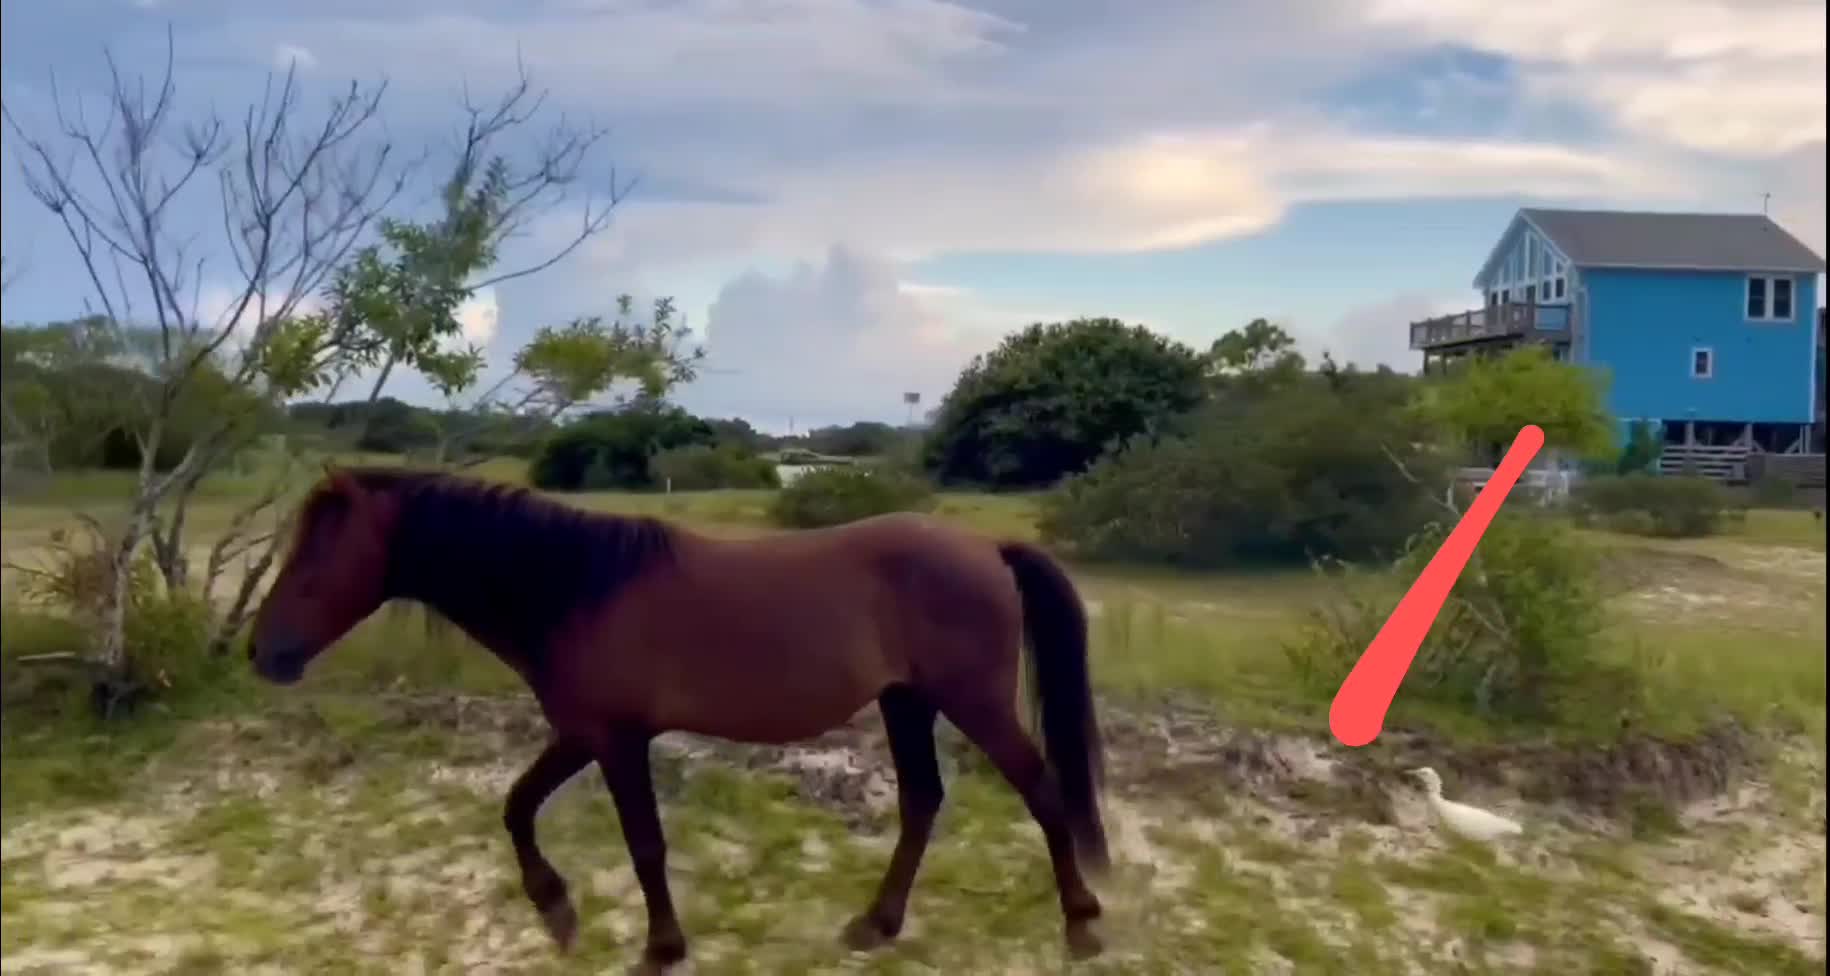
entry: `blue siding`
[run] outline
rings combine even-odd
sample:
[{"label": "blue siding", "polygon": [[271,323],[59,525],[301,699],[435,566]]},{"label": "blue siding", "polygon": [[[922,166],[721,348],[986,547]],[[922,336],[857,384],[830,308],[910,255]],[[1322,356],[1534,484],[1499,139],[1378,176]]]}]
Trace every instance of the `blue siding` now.
[{"label": "blue siding", "polygon": [[[1646,271],[1584,268],[1580,277],[1588,295],[1584,359],[1609,373],[1609,408],[1624,424],[1633,418],[1761,423],[1809,423],[1813,416],[1814,319],[1817,302],[1815,275],[1795,275],[1792,322],[1749,322],[1745,317],[1746,277],[1743,273]],[[1713,349],[1714,375],[1708,379],[1691,377],[1691,357],[1694,346]]]}]

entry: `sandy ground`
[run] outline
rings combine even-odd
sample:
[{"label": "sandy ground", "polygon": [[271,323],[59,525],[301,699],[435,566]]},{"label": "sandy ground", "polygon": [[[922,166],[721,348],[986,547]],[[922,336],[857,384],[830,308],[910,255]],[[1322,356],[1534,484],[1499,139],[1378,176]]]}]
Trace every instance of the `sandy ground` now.
[{"label": "sandy ground", "polygon": [[[1487,848],[1446,836],[1423,797],[1396,776],[1365,791],[1365,770],[1343,749],[1312,740],[1224,731],[1200,716],[1167,714],[1115,718],[1117,767],[1106,814],[1118,872],[1108,884],[1108,972],[1199,972],[1207,946],[1247,972],[1302,972],[1302,945],[1333,968],[1370,951],[1392,972],[1430,972],[1454,963],[1476,972],[1526,972],[1540,965],[1594,962],[1547,939],[1566,929],[1650,973],[1717,972],[1671,919],[1820,961],[1825,951],[1822,753],[1796,748],[1781,763],[1788,789],[1762,779],[1678,807],[1668,835],[1649,841],[1579,805],[1528,803],[1502,790],[1463,788],[1458,797],[1522,820],[1527,834]],[[7,886],[3,972],[306,972],[383,958],[388,972],[547,972],[560,963],[514,888],[514,871],[494,815],[521,762],[480,756],[532,754],[520,718],[476,725],[491,748],[407,771],[394,759],[359,759],[328,778],[307,775],[310,765],[260,767],[231,744],[266,737],[228,728],[215,754],[178,761],[135,801],[26,818],[8,817],[0,846]],[[805,747],[762,751],[697,740],[663,741],[663,768],[683,778],[665,807],[675,845],[670,871],[693,934],[696,972],[853,971],[882,958],[847,956],[831,937],[881,868],[894,835],[894,784],[875,725],[868,719]],[[945,816],[906,934],[928,960],[989,972],[1047,971],[1059,962],[1036,829],[988,783],[973,786],[965,812]],[[642,933],[642,905],[597,784],[580,776],[545,821],[549,848],[586,903],[587,929],[609,959],[631,951]],[[719,797],[696,783],[716,769],[741,770],[738,781],[787,787],[769,799]],[[1262,912],[1301,918],[1305,942],[1285,947],[1248,936]],[[1029,904],[1006,933],[968,937],[977,914],[1005,911],[1013,898]],[[1350,807],[1315,790],[1353,787],[1373,802]],[[1350,870],[1375,888],[1350,891]]]}]

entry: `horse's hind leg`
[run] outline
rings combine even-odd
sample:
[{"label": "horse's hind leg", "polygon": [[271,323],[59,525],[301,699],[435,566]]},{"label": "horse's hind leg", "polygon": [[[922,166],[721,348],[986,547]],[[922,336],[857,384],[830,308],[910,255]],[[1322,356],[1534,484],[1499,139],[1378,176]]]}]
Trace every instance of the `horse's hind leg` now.
[{"label": "horse's hind leg", "polygon": [[847,947],[866,952],[894,939],[901,932],[914,879],[930,839],[933,825],[944,795],[933,735],[937,709],[918,692],[906,686],[894,686],[878,698],[897,775],[900,823],[900,833],[889,865],[870,906],[847,924],[842,937]]},{"label": "horse's hind leg", "polygon": [[969,700],[944,702],[943,714],[986,754],[996,768],[1017,791],[1044,834],[1066,924],[1066,939],[1070,953],[1078,959],[1097,955],[1104,948],[1092,925],[1103,909],[1083,878],[1072,841],[1061,794],[1040,750],[1025,731],[1014,710],[1013,694],[999,696],[976,694]]},{"label": "horse's hind leg", "polygon": [[687,957],[687,944],[673,904],[666,876],[666,844],[653,785],[649,755],[650,735],[625,732],[611,736],[598,759],[615,806],[647,910],[648,934],[641,961],[631,972],[641,975],[660,974]]},{"label": "horse's hind leg", "polygon": [[590,762],[590,750],[562,739],[553,741],[516,780],[507,794],[503,819],[520,869],[524,891],[539,913],[545,926],[562,950],[569,949],[577,929],[577,916],[568,895],[565,882],[540,850],[536,841],[535,822],[541,806],[558,788]]}]

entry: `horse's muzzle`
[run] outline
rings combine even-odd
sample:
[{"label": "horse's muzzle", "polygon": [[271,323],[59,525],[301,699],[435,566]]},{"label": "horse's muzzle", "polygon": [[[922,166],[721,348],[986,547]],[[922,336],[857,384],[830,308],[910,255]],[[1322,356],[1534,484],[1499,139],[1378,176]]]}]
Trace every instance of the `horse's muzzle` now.
[{"label": "horse's muzzle", "polygon": [[290,685],[302,680],[309,655],[302,648],[282,646],[276,649],[258,647],[252,640],[249,646],[249,654],[256,673],[266,680],[279,685]]}]

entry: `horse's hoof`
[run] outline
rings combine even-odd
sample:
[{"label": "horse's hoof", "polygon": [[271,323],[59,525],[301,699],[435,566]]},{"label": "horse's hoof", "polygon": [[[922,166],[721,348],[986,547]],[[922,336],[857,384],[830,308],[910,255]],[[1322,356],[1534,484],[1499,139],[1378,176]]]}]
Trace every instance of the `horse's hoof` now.
[{"label": "horse's hoof", "polygon": [[562,954],[569,953],[575,940],[578,924],[576,911],[569,898],[562,898],[541,910],[541,919],[544,926],[557,945]]},{"label": "horse's hoof", "polygon": [[1085,960],[1100,955],[1104,950],[1104,942],[1094,930],[1090,921],[1069,923],[1066,932],[1066,944],[1069,957],[1074,960]]},{"label": "horse's hoof", "polygon": [[870,952],[878,949],[893,941],[893,936],[886,932],[878,922],[867,914],[857,916],[850,920],[842,931],[841,940],[848,949],[858,952]]},{"label": "horse's hoof", "polygon": [[645,953],[641,959],[626,970],[627,976],[668,976],[684,966],[685,960],[684,955],[676,956]]}]

